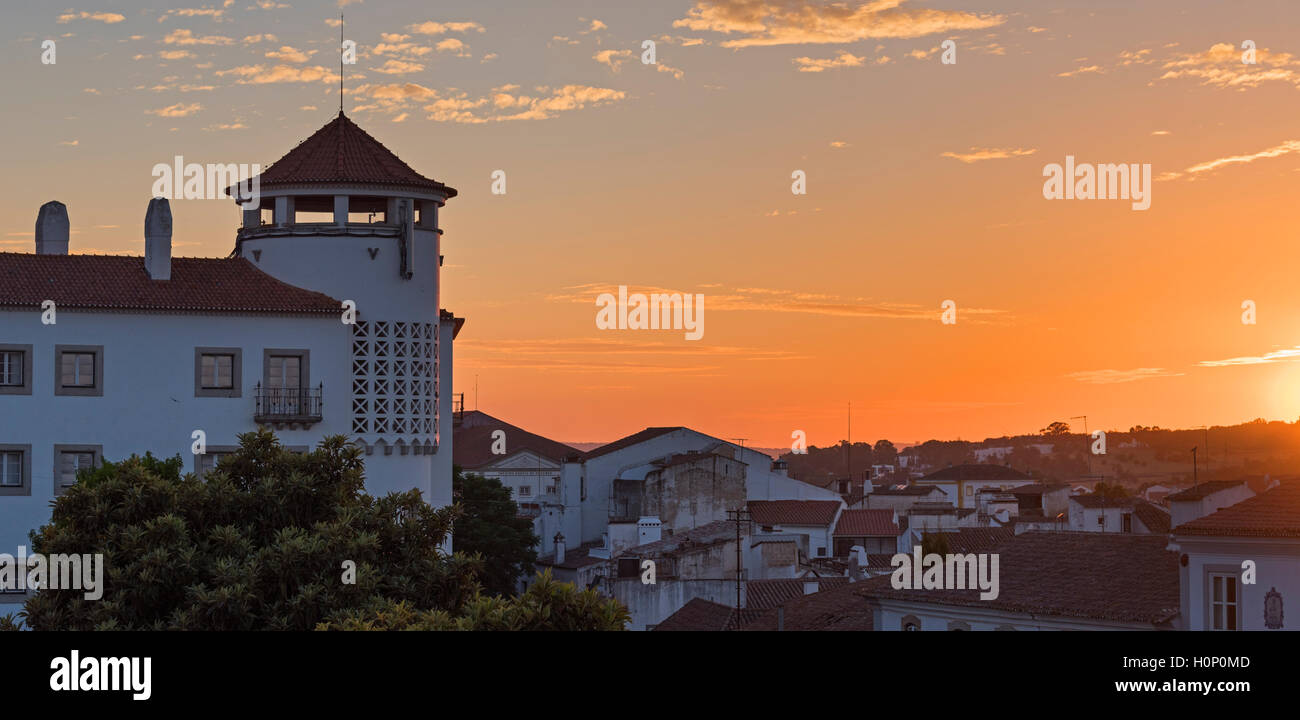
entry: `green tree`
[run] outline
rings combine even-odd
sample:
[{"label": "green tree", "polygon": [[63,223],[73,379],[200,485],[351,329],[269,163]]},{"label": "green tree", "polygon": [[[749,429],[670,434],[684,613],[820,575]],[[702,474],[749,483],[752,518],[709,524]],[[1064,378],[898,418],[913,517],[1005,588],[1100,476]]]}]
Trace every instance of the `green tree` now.
[{"label": "green tree", "polygon": [[876,464],[891,465],[895,463],[897,456],[897,451],[892,442],[886,439],[882,439],[877,442],[872,450],[872,454]]},{"label": "green tree", "polygon": [[364,609],[350,612],[332,622],[320,624],[319,630],[594,630],[622,630],[630,618],[623,605],[604,599],[593,590],[578,590],[572,583],[560,583],[553,579],[548,568],[520,597],[506,600],[499,597],[478,596],[466,606],[457,618],[442,610],[418,610],[405,603],[384,599]]},{"label": "green tree", "polygon": [[[80,473],[77,484],[55,500],[51,521],[31,536],[35,553],[103,553],[105,576],[102,600],[87,601],[80,590],[42,590],[29,599],[20,615],[32,629],[306,630],[355,616],[355,612],[394,603],[422,612],[442,612],[456,620],[485,607],[476,575],[480,561],[459,553],[450,556],[442,548],[460,511],[455,506],[433,509],[414,490],[377,499],[363,493],[363,455],[340,436],[324,439],[315,451],[301,455],[288,452],[268,430],[240,435],[240,449],[199,480],[191,474],[181,476],[181,458],[161,460],[147,454]],[[589,600],[578,613],[598,609],[600,613],[566,620],[572,626],[601,627],[618,606],[606,607]],[[346,582],[348,565],[355,563],[355,582]],[[493,608],[514,608],[514,601],[499,601]],[[0,627],[13,627],[13,618],[0,620]]]},{"label": "green tree", "polygon": [[532,520],[518,515],[518,506],[511,498],[510,490],[498,480],[465,473],[457,466],[454,473],[453,498],[462,511],[453,531],[453,546],[457,552],[477,557],[481,562],[479,577],[485,591],[492,594],[506,596],[515,595],[517,579],[532,574],[536,555],[537,536],[532,531]]},{"label": "green tree", "polygon": [[1040,430],[1040,434],[1047,437],[1058,437],[1068,435],[1070,431],[1070,427],[1066,422],[1056,421],[1051,423],[1046,427]]}]

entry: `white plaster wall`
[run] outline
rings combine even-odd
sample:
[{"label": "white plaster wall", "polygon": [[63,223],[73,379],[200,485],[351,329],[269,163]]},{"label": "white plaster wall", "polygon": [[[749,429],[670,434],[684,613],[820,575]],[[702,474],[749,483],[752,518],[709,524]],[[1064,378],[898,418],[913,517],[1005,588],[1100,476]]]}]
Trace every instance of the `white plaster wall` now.
[{"label": "white plaster wall", "polygon": [[[186,472],[194,471],[191,431],[203,429],[209,446],[235,445],[237,434],[254,430],[255,385],[262,380],[264,348],[309,348],[309,385],[324,384],[323,421],[306,430],[276,430],[283,444],[313,446],[326,435],[350,433],[350,328],[336,316],[216,316],[59,312],[55,325],[42,325],[38,311],[0,311],[0,342],[33,344],[32,395],[0,395],[0,443],[32,444],[32,496],[0,496],[0,552],[13,551],[18,544],[26,544],[28,531],[48,521],[53,490],[54,444],[102,444],[104,457],[112,461],[149,451],[162,458],[181,454]],[[103,397],[71,397],[54,395],[54,349],[57,344],[104,345]],[[198,346],[242,347],[241,397],[235,398],[194,397],[194,350]],[[428,493],[428,457],[400,455],[366,457],[367,489],[373,492],[418,487]]]},{"label": "white plaster wall", "polygon": [[1256,564],[1255,584],[1239,583],[1242,630],[1266,630],[1264,609],[1265,595],[1275,588],[1283,598],[1283,630],[1300,630],[1300,610],[1296,610],[1300,595],[1300,542],[1293,540],[1246,539],[1207,537],[1178,537],[1177,542],[1188,559],[1187,566],[1181,567],[1182,613],[1188,630],[1211,630],[1211,624],[1207,612],[1207,599],[1210,589],[1207,572],[1212,568],[1218,573],[1233,569],[1239,572],[1244,561],[1251,560]]}]

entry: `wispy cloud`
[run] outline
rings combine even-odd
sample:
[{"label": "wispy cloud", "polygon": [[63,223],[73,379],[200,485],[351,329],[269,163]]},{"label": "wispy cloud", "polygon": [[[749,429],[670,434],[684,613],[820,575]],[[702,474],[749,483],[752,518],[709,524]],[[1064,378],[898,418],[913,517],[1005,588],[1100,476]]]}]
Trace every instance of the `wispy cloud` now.
[{"label": "wispy cloud", "polygon": [[874,0],[853,6],[846,3],[811,0],[697,0],[684,17],[673,22],[675,27],[740,36],[720,43],[726,48],[802,44],[846,44],[869,38],[914,38],[933,34],[993,27],[1005,23],[1005,16],[925,8],[907,8],[908,0]]},{"label": "wispy cloud", "polygon": [[198,103],[178,103],[160,109],[147,110],[146,113],[160,116],[170,118],[186,117],[195,113],[202,109],[202,105]]},{"label": "wispy cloud", "polygon": [[1203,361],[1197,364],[1202,367],[1219,367],[1243,365],[1252,365],[1294,361],[1300,358],[1300,345],[1292,348],[1274,351],[1260,356],[1243,356],[1219,360]]},{"label": "wispy cloud", "polygon": [[60,15],[57,19],[57,23],[67,23],[77,20],[89,20],[101,22],[108,24],[113,24],[121,22],[125,20],[125,16],[117,13],[105,12],[90,12],[82,11],[80,12],[70,12]]},{"label": "wispy cloud", "polygon": [[1294,153],[1300,151],[1300,140],[1289,140],[1269,148],[1252,153],[1227,156],[1195,164],[1182,171],[1173,171],[1162,174],[1157,180],[1171,180],[1186,176],[1193,180],[1198,174],[1209,172],[1230,165],[1251,163],[1257,160],[1275,158]]},{"label": "wispy cloud", "polygon": [[1066,377],[1089,384],[1112,384],[1133,382],[1152,378],[1180,376],[1184,374],[1163,368],[1137,368],[1128,370],[1108,369],[1076,372],[1067,374]]},{"label": "wispy cloud", "polygon": [[864,64],[865,58],[853,55],[846,51],[841,51],[837,56],[830,58],[822,58],[800,57],[793,58],[792,62],[800,66],[798,72],[822,72],[829,69],[848,67],[858,67]]},{"label": "wispy cloud", "polygon": [[[920,320],[939,322],[941,310],[937,301],[933,307],[912,303],[874,301],[863,298],[847,298],[839,295],[770,288],[745,287],[728,289],[713,288],[705,294],[707,312],[744,311],[779,312],[844,317]],[[604,283],[588,283],[569,287],[547,296],[548,301],[573,303],[591,305],[599,293],[616,291],[618,284]],[[974,307],[958,307],[964,322],[980,324],[1000,323],[1010,318],[1006,310]],[[673,289],[645,286],[629,287],[629,292],[658,293],[686,292],[683,288]]]},{"label": "wispy cloud", "polygon": [[941,157],[950,157],[968,164],[987,160],[1004,159],[1031,155],[1037,152],[1037,148],[986,148],[972,147],[968,152],[947,152],[941,153]]}]

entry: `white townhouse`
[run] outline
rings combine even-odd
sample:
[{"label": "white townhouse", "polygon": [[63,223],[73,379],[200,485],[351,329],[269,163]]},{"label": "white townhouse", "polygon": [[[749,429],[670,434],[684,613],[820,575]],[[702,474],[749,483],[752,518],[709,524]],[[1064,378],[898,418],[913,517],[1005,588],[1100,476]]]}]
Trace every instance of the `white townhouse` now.
[{"label": "white townhouse", "polygon": [[[1296,630],[1297,626],[1295,603],[1300,594],[1300,485],[1292,482],[1276,486],[1258,495],[1175,527],[1173,531],[1174,546],[1178,549],[1182,613],[1190,630]],[[1253,564],[1253,571],[1247,572],[1246,560]]]},{"label": "white townhouse", "polygon": [[[341,113],[258,176],[260,206],[246,209],[229,258],[173,258],[171,210],[166,199],[151,200],[145,220],[145,256],[70,255],[68,210],[58,201],[44,204],[37,219],[35,253],[0,253],[0,552],[15,552],[33,529],[49,521],[51,501],[75,482],[78,469],[135,454],[182,455],[187,469],[201,474],[235,446],[238,434],[269,426],[288,447],[307,449],[327,435],[342,434],[366,450],[366,489],[374,495],[417,488],[436,507],[452,500],[452,341],[464,321],[440,308],[441,234],[438,211],[457,191],[417,172]],[[191,454],[195,431],[204,432],[207,454]],[[355,323],[344,322],[345,300],[355,305]]]}]

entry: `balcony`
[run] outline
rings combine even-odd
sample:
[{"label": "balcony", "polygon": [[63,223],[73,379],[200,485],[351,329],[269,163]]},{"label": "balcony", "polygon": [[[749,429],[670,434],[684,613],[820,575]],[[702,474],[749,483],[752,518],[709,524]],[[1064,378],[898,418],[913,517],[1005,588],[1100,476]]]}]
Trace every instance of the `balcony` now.
[{"label": "balcony", "polygon": [[254,422],[263,425],[270,425],[278,429],[296,429],[300,426],[306,429],[322,420],[323,392],[323,383],[314,388],[264,388],[259,382],[255,389],[255,407]]}]

